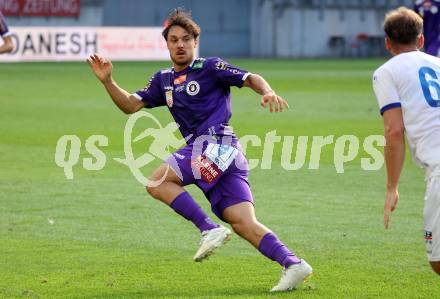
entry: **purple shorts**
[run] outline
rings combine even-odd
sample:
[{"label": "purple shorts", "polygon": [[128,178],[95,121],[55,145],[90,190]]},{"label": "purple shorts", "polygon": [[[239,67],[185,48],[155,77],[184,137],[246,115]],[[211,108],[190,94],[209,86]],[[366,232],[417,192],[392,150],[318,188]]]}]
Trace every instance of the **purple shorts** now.
[{"label": "purple shorts", "polygon": [[234,146],[224,145],[214,142],[205,142],[200,147],[193,144],[185,146],[174,153],[166,161],[176,173],[183,183],[183,186],[194,184],[198,186],[204,193],[210,202],[213,213],[223,221],[223,211],[228,207],[243,202],[251,202],[253,205],[253,199],[248,180],[248,164],[244,155],[241,150]]}]

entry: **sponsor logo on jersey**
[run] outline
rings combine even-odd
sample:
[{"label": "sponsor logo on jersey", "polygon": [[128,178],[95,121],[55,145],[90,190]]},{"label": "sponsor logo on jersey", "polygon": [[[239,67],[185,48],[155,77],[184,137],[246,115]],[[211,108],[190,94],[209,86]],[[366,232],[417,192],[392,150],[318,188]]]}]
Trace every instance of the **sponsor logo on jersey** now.
[{"label": "sponsor logo on jersey", "polygon": [[224,61],[220,60],[215,65],[216,70],[223,71],[227,71],[235,75],[240,74],[243,72],[225,63]]},{"label": "sponsor logo on jersey", "polygon": [[185,75],[182,75],[174,79],[174,85],[178,85],[182,84],[186,81],[187,77],[186,73]]},{"label": "sponsor logo on jersey", "polygon": [[175,92],[183,92],[181,91],[185,90],[185,85],[180,85],[175,88]]},{"label": "sponsor logo on jersey", "polygon": [[219,61],[215,64],[215,68],[218,70],[226,70],[227,68],[227,67],[225,63],[226,62],[219,60],[221,61]]},{"label": "sponsor logo on jersey", "polygon": [[195,60],[192,66],[192,68],[193,70],[198,69],[202,69],[204,64],[205,59],[201,58],[199,58]]},{"label": "sponsor logo on jersey", "polygon": [[188,95],[193,96],[197,95],[198,94],[200,90],[200,86],[198,82],[196,81],[190,81],[186,86],[186,91]]}]

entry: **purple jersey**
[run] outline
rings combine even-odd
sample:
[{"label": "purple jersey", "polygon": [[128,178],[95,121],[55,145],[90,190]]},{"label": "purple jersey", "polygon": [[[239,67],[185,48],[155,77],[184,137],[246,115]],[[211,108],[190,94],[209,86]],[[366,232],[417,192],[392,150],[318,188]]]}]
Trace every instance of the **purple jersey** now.
[{"label": "purple jersey", "polygon": [[417,0],[414,7],[415,11],[423,17],[424,21],[424,28],[425,46],[425,50],[427,54],[433,55],[437,57],[440,46],[439,33],[440,35],[440,0]]},{"label": "purple jersey", "polygon": [[11,34],[9,31],[9,30],[4,17],[2,13],[0,11],[0,35],[1,37],[5,37]]},{"label": "purple jersey", "polygon": [[229,125],[229,120],[231,116],[231,103],[230,86],[242,87],[245,80],[250,73],[235,67],[218,58],[197,58],[189,67],[177,73],[172,69],[163,70],[155,74],[144,89],[137,91],[134,95],[144,102],[147,109],[167,105],[184,138],[192,134],[192,138],[188,139],[188,143],[193,142],[198,136],[205,135],[231,136],[235,139],[234,133]]}]

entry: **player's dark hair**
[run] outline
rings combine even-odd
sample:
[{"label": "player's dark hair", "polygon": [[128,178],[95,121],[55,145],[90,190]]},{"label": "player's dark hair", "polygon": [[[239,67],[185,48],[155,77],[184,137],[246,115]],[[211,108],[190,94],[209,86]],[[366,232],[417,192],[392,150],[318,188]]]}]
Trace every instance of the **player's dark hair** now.
[{"label": "player's dark hair", "polygon": [[387,37],[393,42],[399,44],[407,45],[417,43],[418,37],[422,34],[423,26],[423,20],[418,14],[411,10],[405,7],[400,7],[394,10],[393,10],[386,14],[384,23],[383,27]]},{"label": "player's dark hair", "polygon": [[198,38],[201,32],[199,25],[193,20],[190,13],[181,8],[177,8],[171,12],[169,16],[165,22],[165,28],[162,33],[163,37],[167,40],[169,31],[170,31],[171,27],[175,26],[179,26],[183,28],[192,35],[194,39]]}]

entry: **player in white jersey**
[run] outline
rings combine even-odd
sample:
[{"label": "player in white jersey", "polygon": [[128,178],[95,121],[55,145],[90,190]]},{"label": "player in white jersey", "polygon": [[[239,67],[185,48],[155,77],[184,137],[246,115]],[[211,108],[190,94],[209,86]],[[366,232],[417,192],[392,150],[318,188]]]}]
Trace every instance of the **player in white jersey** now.
[{"label": "player in white jersey", "polygon": [[384,30],[386,34],[385,44],[387,49],[393,57],[375,71],[373,78],[373,86],[384,122],[384,132],[386,141],[385,152],[385,157],[387,172],[386,197],[384,211],[384,223],[386,230],[389,225],[391,211],[395,209],[399,198],[398,189],[398,182],[402,170],[405,154],[405,133],[414,160],[420,165],[426,169],[427,185],[424,213],[424,223],[425,237],[428,259],[434,271],[440,275],[440,59],[418,51],[423,47],[424,39],[422,34],[423,26],[423,21],[419,15],[409,9],[402,7],[388,13],[385,18],[384,25]]}]

